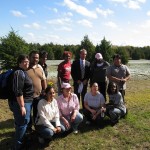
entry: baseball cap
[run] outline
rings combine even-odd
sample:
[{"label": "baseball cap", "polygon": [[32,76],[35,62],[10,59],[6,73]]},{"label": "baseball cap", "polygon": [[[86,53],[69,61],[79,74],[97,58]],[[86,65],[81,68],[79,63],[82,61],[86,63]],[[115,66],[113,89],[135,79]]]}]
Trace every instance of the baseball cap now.
[{"label": "baseball cap", "polygon": [[65,88],[66,89],[71,88],[71,85],[68,83],[62,83],[61,86],[61,88]]},{"label": "baseball cap", "polygon": [[95,58],[99,60],[99,59],[103,59],[102,55],[100,54],[102,53],[96,53]]}]

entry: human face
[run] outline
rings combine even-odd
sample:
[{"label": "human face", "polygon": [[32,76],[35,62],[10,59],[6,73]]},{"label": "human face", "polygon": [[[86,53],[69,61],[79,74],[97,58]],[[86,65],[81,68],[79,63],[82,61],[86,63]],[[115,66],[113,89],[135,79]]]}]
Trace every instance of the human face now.
[{"label": "human face", "polygon": [[85,51],[81,51],[80,53],[80,57],[82,60],[86,59],[87,52]]},{"label": "human face", "polygon": [[68,52],[68,54],[66,54],[65,59],[66,62],[69,62],[71,58],[71,56]]},{"label": "human face", "polygon": [[94,94],[95,93],[98,91],[98,84],[96,83],[94,83],[91,88],[91,90]]},{"label": "human face", "polygon": [[41,59],[41,61],[42,63],[46,63],[47,59],[47,55],[43,55]]},{"label": "human face", "polygon": [[30,63],[34,65],[38,64],[39,60],[39,54],[32,54],[30,60],[31,58]]},{"label": "human face", "polygon": [[69,96],[71,93],[71,88],[63,88],[63,91],[62,89],[64,97],[69,97]]},{"label": "human face", "polygon": [[29,60],[27,58],[23,60],[19,65],[19,67],[23,69],[23,70],[27,70],[29,66]]},{"label": "human face", "polygon": [[50,100],[54,98],[55,96],[55,92],[54,88],[49,89],[51,90],[46,94],[48,100]]},{"label": "human face", "polygon": [[114,58],[114,65],[119,66],[121,65],[121,59],[119,58]]},{"label": "human face", "polygon": [[114,83],[111,87],[111,92],[114,93],[115,93],[117,88],[115,84]]}]

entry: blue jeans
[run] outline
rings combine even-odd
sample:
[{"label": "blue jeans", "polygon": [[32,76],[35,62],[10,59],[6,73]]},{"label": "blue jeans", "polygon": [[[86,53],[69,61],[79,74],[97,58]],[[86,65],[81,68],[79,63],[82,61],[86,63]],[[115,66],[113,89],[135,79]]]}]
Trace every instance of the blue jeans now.
[{"label": "blue jeans", "polygon": [[[82,114],[78,112],[75,119],[73,123],[72,124],[70,118],[64,116],[66,120],[70,123],[71,127],[74,131],[78,129],[79,124],[83,121],[83,115]],[[61,124],[65,127],[66,130],[68,130],[65,126],[64,122],[61,120]]]},{"label": "blue jeans", "polygon": [[119,120],[123,114],[121,110],[117,108],[113,108],[115,109],[110,109],[109,111],[110,119],[113,120]]},{"label": "blue jeans", "polygon": [[[36,130],[42,138],[47,139],[51,139],[51,137],[55,134],[53,130],[43,125],[36,125],[35,128]],[[60,126],[61,130],[60,134],[64,132],[65,131],[65,127],[62,125]],[[51,123],[54,125],[55,127],[55,123]]]},{"label": "blue jeans", "polygon": [[13,102],[12,108],[15,122],[15,147],[16,150],[20,149],[20,148],[22,144],[23,138],[25,134],[27,126],[30,120],[30,114],[31,110],[32,102],[28,103],[25,103],[26,114],[27,115],[23,116],[21,114],[20,108],[18,102]]}]

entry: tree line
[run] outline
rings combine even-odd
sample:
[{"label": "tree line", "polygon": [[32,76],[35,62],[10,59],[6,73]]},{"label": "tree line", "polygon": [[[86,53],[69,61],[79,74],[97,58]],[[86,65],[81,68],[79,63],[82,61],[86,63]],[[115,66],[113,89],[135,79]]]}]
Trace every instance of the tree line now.
[{"label": "tree line", "polygon": [[38,43],[28,43],[12,29],[6,36],[0,37],[0,54],[1,66],[5,69],[9,69],[16,65],[16,60],[19,54],[29,54],[31,50],[43,51],[47,51],[48,53],[48,60],[61,60],[64,51],[68,51],[72,52],[73,59],[79,58],[79,54],[81,49],[83,48],[87,50],[88,56],[87,54],[87,58],[90,62],[93,60],[96,53],[99,52],[101,53],[104,59],[110,63],[112,62],[112,57],[115,53],[119,53],[122,57],[122,63],[127,64],[129,59],[137,60],[142,59],[149,59],[150,61],[150,46],[141,47],[125,46],[116,46],[111,44],[111,42],[106,40],[105,37],[100,41],[100,43],[95,46],[94,45],[90,40],[88,36],[86,34],[80,44],[76,45],[69,45],[53,44],[52,42],[41,45]]}]

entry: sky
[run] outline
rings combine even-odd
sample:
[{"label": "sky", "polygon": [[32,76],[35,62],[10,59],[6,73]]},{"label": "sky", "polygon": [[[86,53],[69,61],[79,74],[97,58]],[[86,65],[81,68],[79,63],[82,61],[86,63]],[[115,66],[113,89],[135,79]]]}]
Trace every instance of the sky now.
[{"label": "sky", "polygon": [[42,45],[46,43],[63,44],[80,44],[86,34],[88,36],[91,42],[95,45],[100,44],[102,39],[105,37],[106,40],[111,42],[112,45],[124,46],[128,45],[141,47],[146,46],[150,46],[150,0],[2,0],[0,8],[0,38],[8,35],[12,28],[20,36],[28,43],[39,43]]}]

